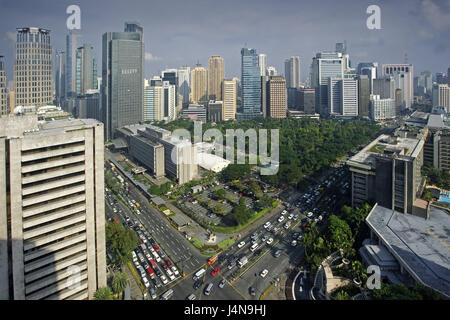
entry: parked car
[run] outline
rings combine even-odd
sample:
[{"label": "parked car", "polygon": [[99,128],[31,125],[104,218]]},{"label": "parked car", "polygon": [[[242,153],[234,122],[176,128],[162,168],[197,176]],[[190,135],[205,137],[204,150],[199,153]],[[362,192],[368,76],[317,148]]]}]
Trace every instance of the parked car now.
[{"label": "parked car", "polygon": [[196,290],[201,287],[202,283],[203,285],[203,281],[204,280],[201,279],[197,280],[194,284],[194,286],[193,286],[195,290]]},{"label": "parked car", "polygon": [[282,251],[283,250],[279,249],[275,251],[274,256],[277,258],[281,255]]},{"label": "parked car", "polygon": [[278,218],[278,222],[280,222],[280,223],[284,221],[284,216],[282,216]]},{"label": "parked car", "polygon": [[269,238],[266,243],[269,245],[273,242],[273,238]]},{"label": "parked car", "polygon": [[204,294],[208,296],[210,295],[213,288],[213,283],[208,283],[204,290]]},{"label": "parked car", "polygon": [[245,241],[241,241],[238,245],[238,248],[242,248],[245,244]]},{"label": "parked car", "polygon": [[195,294],[191,293],[191,294],[187,296],[186,300],[196,300],[196,298]]},{"label": "parked car", "polygon": [[266,269],[265,269],[261,271],[260,275],[263,279],[268,273],[268,270]]},{"label": "parked car", "polygon": [[217,275],[220,271],[220,268],[216,268],[212,271],[211,272],[212,277],[213,276]]},{"label": "parked car", "polygon": [[228,281],[224,278],[225,279],[222,279],[218,286],[220,287],[218,288],[223,288],[227,282]]},{"label": "parked car", "polygon": [[249,290],[249,292],[251,296],[255,296],[256,295],[256,291],[254,287],[250,287]]}]

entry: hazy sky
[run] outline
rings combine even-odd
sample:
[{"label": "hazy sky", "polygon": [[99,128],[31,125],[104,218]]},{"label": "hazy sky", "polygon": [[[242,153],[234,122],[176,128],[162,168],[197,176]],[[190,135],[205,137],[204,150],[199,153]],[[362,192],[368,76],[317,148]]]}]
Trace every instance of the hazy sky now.
[{"label": "hazy sky", "polygon": [[[174,68],[186,65],[193,67],[198,61],[206,67],[210,55],[221,55],[225,61],[225,77],[240,76],[240,49],[245,45],[267,55],[267,63],[276,67],[279,73],[284,73],[284,59],[293,55],[300,55],[302,82],[306,79],[312,59],[316,52],[334,49],[335,43],[346,40],[352,64],[355,68],[358,62],[375,61],[381,63],[404,63],[405,52],[417,75],[420,71],[445,72],[450,65],[450,0],[296,0],[128,0],[124,1],[110,0],[77,1],[73,0],[0,0],[0,54],[5,56],[8,80],[12,80],[15,33],[15,28],[32,26],[50,29],[53,50],[65,50],[66,18],[67,5],[76,4],[81,7],[81,28],[84,42],[92,44],[99,60],[98,67],[101,76],[101,35],[108,31],[123,31],[124,21],[139,21],[144,29],[146,60],[146,77],[158,74],[165,68]],[[381,9],[381,30],[369,30],[366,26],[367,6],[377,4]]]}]

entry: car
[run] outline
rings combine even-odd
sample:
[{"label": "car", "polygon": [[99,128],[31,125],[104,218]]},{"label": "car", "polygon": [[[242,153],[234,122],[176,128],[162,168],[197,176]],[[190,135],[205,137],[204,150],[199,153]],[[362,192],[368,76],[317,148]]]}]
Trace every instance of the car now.
[{"label": "car", "polygon": [[195,290],[196,290],[201,287],[202,283],[203,285],[203,281],[204,280],[201,279],[197,280],[194,284],[194,286],[193,286]]},{"label": "car", "polygon": [[196,300],[196,298],[195,294],[191,293],[191,294],[187,296],[186,300]]},{"label": "car", "polygon": [[238,248],[242,248],[245,244],[245,241],[241,241],[238,245]]},{"label": "car", "polygon": [[264,225],[264,228],[268,229],[266,228],[270,227],[271,224],[269,220],[268,223],[267,221]]},{"label": "car", "polygon": [[149,238],[149,242],[153,245],[157,244],[156,243],[154,239],[153,238]]},{"label": "car", "polygon": [[258,238],[255,238],[251,240],[251,243],[254,244],[258,241]]},{"label": "car", "polygon": [[270,232],[274,229],[274,225],[270,225],[267,229],[268,232]]},{"label": "car", "polygon": [[293,220],[296,221],[298,220],[299,216],[298,214],[297,214],[293,216]]},{"label": "car", "polygon": [[168,267],[165,262],[162,262],[161,264],[164,270],[167,271]]},{"label": "car", "polygon": [[160,250],[159,246],[155,243],[154,245],[153,243],[153,247],[156,251],[157,252],[161,251]]},{"label": "car", "polygon": [[292,220],[294,216],[293,214],[290,214],[288,217],[289,220]]},{"label": "car", "polygon": [[278,218],[278,222],[280,222],[280,223],[284,221],[284,216],[282,216]]},{"label": "car", "polygon": [[205,286],[204,293],[204,294],[209,296],[211,293],[213,287],[213,283],[209,283]]},{"label": "car", "polygon": [[148,263],[145,261],[144,260],[143,265],[144,269],[146,269],[150,267]]},{"label": "car", "polygon": [[171,268],[174,274],[177,276],[179,275],[179,273],[178,269],[174,266],[171,267]]},{"label": "car", "polygon": [[297,240],[301,240],[302,238],[302,234],[300,234],[297,238]]},{"label": "car", "polygon": [[146,276],[142,277],[143,282],[145,287],[147,288],[151,285],[150,284]]},{"label": "car", "polygon": [[313,213],[312,212],[308,212],[307,215],[308,218],[313,216]]},{"label": "car", "polygon": [[285,215],[287,212],[287,210],[283,210],[281,213],[281,215]]},{"label": "car", "polygon": [[219,288],[223,288],[227,282],[227,281],[224,277],[219,284],[219,286],[218,284]]},{"label": "car", "polygon": [[262,242],[266,242],[268,238],[268,236],[264,235],[261,239]]},{"label": "car", "polygon": [[151,296],[152,299],[156,299],[157,298],[156,291],[153,287],[151,288],[150,288],[149,292]]},{"label": "car", "polygon": [[155,271],[155,272],[158,277],[161,277],[162,274],[161,271],[157,268],[153,270]]},{"label": "car", "polygon": [[236,265],[236,261],[234,261],[230,263],[227,267],[229,270],[233,269]]},{"label": "car", "polygon": [[251,238],[252,240],[258,237],[258,233],[256,232],[252,234]]},{"label": "car", "polygon": [[261,271],[260,275],[262,278],[266,278],[265,277],[268,273],[268,271],[269,270],[265,269]]},{"label": "car", "polygon": [[163,284],[165,285],[169,282],[168,281],[165,275],[161,275],[160,277]]},{"label": "car", "polygon": [[160,257],[164,259],[166,257],[165,253],[161,250],[159,252]]},{"label": "car", "polygon": [[298,232],[294,232],[292,235],[292,239],[296,239],[298,237],[299,233]]},{"label": "car", "polygon": [[165,260],[165,261],[168,267],[171,268],[173,266],[172,262],[168,259]]},{"label": "car", "polygon": [[216,268],[212,271],[211,272],[212,277],[213,276],[217,275],[220,271],[220,268]]},{"label": "car", "polygon": [[291,246],[293,247],[297,246],[297,242],[298,241],[294,240],[291,242]]},{"label": "car", "polygon": [[256,295],[256,291],[254,287],[250,287],[249,290],[249,292],[251,296],[255,296]]},{"label": "car", "polygon": [[290,221],[289,221],[285,223],[284,227],[285,229],[289,229],[291,225]]},{"label": "car", "polygon": [[282,252],[282,250],[280,249],[276,250],[274,253],[274,257],[278,258],[281,254]]},{"label": "car", "polygon": [[269,238],[266,243],[269,245],[273,242],[273,238]]}]

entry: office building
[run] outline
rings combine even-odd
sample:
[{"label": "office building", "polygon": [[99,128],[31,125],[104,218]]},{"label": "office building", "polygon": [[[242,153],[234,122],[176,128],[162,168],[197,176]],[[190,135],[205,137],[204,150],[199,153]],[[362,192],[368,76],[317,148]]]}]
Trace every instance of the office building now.
[{"label": "office building", "polygon": [[224,77],[224,59],[219,56],[211,56],[208,61],[208,92],[209,100],[222,100],[222,94],[221,92],[222,88],[222,84]]},{"label": "office building", "polygon": [[15,103],[15,91],[9,91],[7,94],[7,99],[8,109],[10,113],[14,113],[13,112],[16,106]]},{"label": "office building", "polygon": [[75,88],[77,95],[81,95],[85,94],[88,90],[92,90],[97,87],[96,83],[97,79],[97,65],[94,52],[92,46],[88,44],[84,44],[83,46],[78,48],[76,52],[76,59]]},{"label": "office building", "polygon": [[88,119],[83,120],[71,119],[38,122],[36,115],[0,118],[0,202],[0,238],[12,240],[0,242],[0,299],[29,300],[70,300],[93,299],[96,290],[106,286],[105,221],[104,202],[104,150],[103,125],[97,121]]},{"label": "office building", "polygon": [[421,169],[423,162],[423,152],[424,140],[421,138],[411,138],[403,136],[391,136],[382,134],[347,161],[351,173],[352,189],[352,206],[357,207],[366,203],[376,203],[390,209],[405,213],[414,214],[413,208],[422,182]]},{"label": "office building", "polygon": [[208,86],[207,77],[207,70],[199,65],[197,65],[191,72],[191,102],[196,104],[197,103],[205,103],[208,101],[207,96],[207,84]]},{"label": "office building", "polygon": [[269,76],[277,76],[278,74],[278,73],[275,67],[273,66],[268,66],[267,69],[266,75]]},{"label": "office building", "polygon": [[300,85],[300,60],[299,56],[293,56],[285,60],[285,76],[287,88],[298,88]]},{"label": "office building", "polygon": [[145,84],[144,93],[144,121],[160,121],[164,119],[164,111],[165,103],[164,88],[159,80],[155,77]]},{"label": "office building", "polygon": [[268,77],[270,78],[267,82],[267,106],[268,108],[267,117],[276,118],[286,118],[287,110],[287,98],[286,81],[283,77],[279,76]]},{"label": "office building", "polygon": [[420,95],[427,94],[431,94],[432,90],[432,73],[429,71],[422,71],[420,75],[417,80],[417,85],[415,89],[416,91],[417,89],[417,95],[422,94]]},{"label": "office building", "polygon": [[178,70],[176,69],[167,69],[161,72],[161,78],[163,82],[165,81],[174,86],[175,88],[175,94],[174,92],[175,98],[175,105],[178,105]]},{"label": "office building", "polygon": [[0,56],[0,116],[5,115],[10,113],[9,108],[8,110],[7,95],[7,87],[6,76],[5,65],[3,60],[3,56]]},{"label": "office building", "polygon": [[190,67],[186,66],[182,67],[177,70],[178,80],[178,92],[182,97],[182,106],[186,106],[189,104],[190,90]]},{"label": "office building", "polygon": [[358,111],[358,115],[362,117],[368,117],[370,112],[370,100],[371,84],[372,82],[368,75],[360,75],[357,77],[358,81],[358,105],[359,109]]},{"label": "office building", "polygon": [[351,116],[353,117],[358,116],[359,103],[358,98],[358,80],[354,78],[339,78],[330,77],[328,80],[328,109],[326,114],[331,115]]},{"label": "office building", "polygon": [[377,73],[378,63],[376,62],[362,62],[364,63],[359,63],[357,67],[357,73],[360,75],[364,75],[368,77],[370,84],[370,91],[369,95],[374,93],[373,92],[373,80],[377,78]]},{"label": "office building", "polygon": [[289,109],[299,109],[300,107],[300,99],[299,95],[300,93],[299,88],[289,88],[288,86],[287,91],[287,104]]},{"label": "office building", "polygon": [[316,100],[315,95],[315,89],[313,88],[300,88],[299,93],[299,100],[300,107],[304,112],[306,114],[315,114],[316,112],[315,104]]},{"label": "office building", "polygon": [[445,73],[443,72],[440,72],[436,73],[436,82],[439,84],[447,84],[448,80],[447,82],[447,77]]},{"label": "office building", "polygon": [[142,135],[133,135],[129,137],[128,142],[128,146],[129,154],[136,160],[137,160],[146,167],[151,170],[151,172],[155,178],[159,178],[164,176],[164,149],[163,145],[157,142],[153,141],[145,136],[145,130]]},{"label": "office building", "polygon": [[58,106],[62,106],[65,98],[65,93],[66,85],[65,81],[66,63],[66,53],[62,51],[60,52],[56,52],[55,75],[55,104]]},{"label": "office building", "polygon": [[267,55],[265,54],[259,54],[258,57],[258,65],[260,69],[260,74],[261,76],[265,76],[266,75],[267,61]]},{"label": "office building", "polygon": [[390,76],[382,78],[376,79],[373,80],[373,87],[372,94],[375,95],[379,95],[381,99],[388,99],[390,98],[395,99],[395,81],[393,77],[391,76]]},{"label": "office building", "polygon": [[243,120],[250,119],[261,116],[261,79],[259,65],[259,58],[256,49],[242,48],[241,53],[241,74],[242,96],[242,114],[239,114],[239,118]]},{"label": "office building", "polygon": [[[29,27],[17,28],[17,38],[15,48],[14,79],[15,96],[17,105],[27,106],[32,105],[39,106],[53,103],[53,82],[52,59],[52,47],[50,41],[50,30],[39,28]],[[34,60],[29,58],[34,56]]]},{"label": "office building", "polygon": [[236,81],[232,80],[224,80],[223,83],[222,87],[223,99],[223,119],[224,121],[235,120],[236,116],[237,100],[237,96],[236,92],[237,90],[237,86]]},{"label": "office building", "polygon": [[450,113],[450,86],[446,84],[439,84],[435,83],[437,84],[433,84],[432,91],[432,106],[436,106],[443,107],[445,108],[447,113]]},{"label": "office building", "polygon": [[218,101],[211,100],[208,104],[207,114],[207,118],[209,122],[218,122],[223,121],[223,113],[224,115],[223,108],[223,103],[222,101]]},{"label": "office building", "polygon": [[176,86],[172,84],[171,85],[169,81],[163,81],[164,103],[164,119],[170,121],[175,120],[176,118]]},{"label": "office building", "polygon": [[313,58],[312,69],[312,85],[315,89],[316,97],[316,107],[320,112],[322,114],[329,114],[329,110],[328,93],[329,93],[328,82],[330,77],[344,79],[344,61],[341,53],[331,52],[320,52]]},{"label": "office building", "polygon": [[270,77],[268,76],[261,76],[261,107],[262,115],[265,119],[267,117],[269,112],[268,108],[267,93],[267,84],[269,80]]},{"label": "office building", "polygon": [[124,31],[127,32],[136,32],[141,34],[142,36],[143,34],[143,28],[140,24],[140,23],[135,21],[131,21],[129,22],[125,22],[124,27]]},{"label": "office building", "polygon": [[95,119],[102,122],[102,111],[100,105],[101,97],[99,91],[94,89],[89,89],[84,94],[76,96],[75,109],[74,115],[78,118],[82,119],[86,118]]},{"label": "office building", "polygon": [[105,139],[109,140],[113,139],[115,130],[125,125],[138,123],[143,120],[144,74],[144,44],[141,32],[108,32],[103,34],[102,65],[102,104],[105,129]]},{"label": "office building", "polygon": [[375,121],[382,120],[392,119],[396,117],[395,99],[381,99],[379,95],[371,95],[370,100],[370,118]]},{"label": "office building", "polygon": [[183,108],[182,113],[183,118],[193,120],[197,120],[202,122],[206,122],[207,118],[207,111],[205,106],[197,104],[190,104],[185,108]]},{"label": "office building", "polygon": [[410,109],[414,98],[414,70],[412,64],[383,64],[381,77],[390,76],[394,77],[396,89],[402,89],[402,110],[406,108]]},{"label": "office building", "polygon": [[65,54],[66,58],[65,69],[65,83],[66,81],[65,90],[65,97],[67,98],[76,97],[76,52],[78,48],[82,45],[82,37],[79,29],[73,29],[69,30],[66,36],[66,49]]}]

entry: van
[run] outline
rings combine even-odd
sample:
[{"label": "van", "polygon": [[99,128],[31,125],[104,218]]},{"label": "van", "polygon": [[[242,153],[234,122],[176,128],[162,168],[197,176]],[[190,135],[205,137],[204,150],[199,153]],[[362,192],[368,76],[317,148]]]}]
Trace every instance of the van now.
[{"label": "van", "polygon": [[193,279],[194,281],[200,279],[200,277],[202,277],[206,271],[206,270],[207,269],[203,268],[199,270],[194,274]]},{"label": "van", "polygon": [[160,300],[166,300],[170,299],[173,295],[174,293],[173,289],[170,289],[167,291],[162,295]]},{"label": "van", "polygon": [[258,243],[256,242],[251,246],[250,251],[253,252],[257,249],[258,245]]},{"label": "van", "polygon": [[209,283],[205,288],[204,293],[206,295],[210,295],[211,292],[213,287],[213,283]]}]

